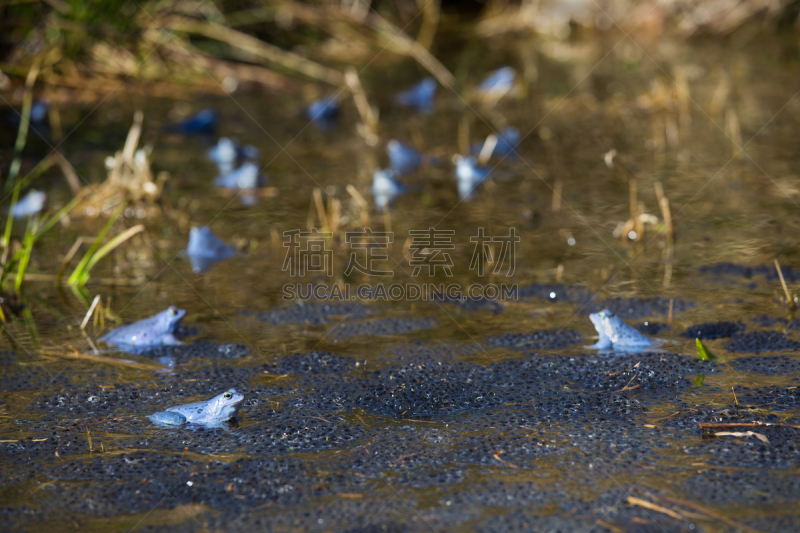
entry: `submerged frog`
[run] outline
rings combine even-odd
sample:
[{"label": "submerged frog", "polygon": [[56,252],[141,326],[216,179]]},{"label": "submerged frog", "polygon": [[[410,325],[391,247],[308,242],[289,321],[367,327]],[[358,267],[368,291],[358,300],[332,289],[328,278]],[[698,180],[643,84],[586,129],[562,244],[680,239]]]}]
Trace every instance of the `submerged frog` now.
[{"label": "submerged frog", "polygon": [[235,249],[230,246],[213,234],[211,230],[206,226],[200,228],[192,227],[190,231],[189,242],[187,249],[187,253],[195,273],[201,273],[206,271],[216,263],[232,257],[236,253]]},{"label": "submerged frog", "polygon": [[115,329],[99,339],[112,346],[128,349],[143,349],[160,346],[182,344],[174,335],[186,311],[170,305],[168,309],[151,317]]},{"label": "submerged frog", "polygon": [[618,317],[613,314],[610,310],[606,309],[597,313],[590,314],[590,318],[599,335],[598,343],[589,347],[604,350],[612,348],[619,349],[640,349],[653,346],[653,342],[641,333],[625,323]]},{"label": "submerged frog", "polygon": [[234,417],[238,412],[244,400],[244,395],[232,389],[220,394],[209,400],[172,407],[163,412],[156,413],[149,416],[150,420],[160,425],[178,426],[186,424],[194,424],[210,426],[220,425]]}]

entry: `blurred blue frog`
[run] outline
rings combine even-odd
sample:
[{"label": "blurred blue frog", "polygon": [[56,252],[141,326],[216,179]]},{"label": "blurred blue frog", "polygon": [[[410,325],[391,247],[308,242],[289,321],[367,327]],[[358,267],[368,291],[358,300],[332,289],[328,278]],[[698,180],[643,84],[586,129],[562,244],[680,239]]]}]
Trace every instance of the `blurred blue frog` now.
[{"label": "blurred blue frog", "polygon": [[474,193],[478,186],[485,182],[491,173],[491,169],[479,166],[475,158],[457,155],[452,159],[456,165],[455,176],[456,174],[459,196],[461,200],[468,201],[474,197]]},{"label": "blurred blue frog", "polygon": [[30,190],[27,195],[12,206],[11,211],[12,216],[16,219],[30,217],[40,212],[44,209],[46,202],[46,195],[44,192],[36,190]]},{"label": "blurred blue frog", "polygon": [[[521,140],[521,136],[519,130],[512,126],[508,126],[500,130],[496,135],[496,143],[490,156],[505,156],[512,155],[515,149]],[[479,155],[482,151],[485,143],[477,143],[472,145],[471,150],[471,155]]]},{"label": "blurred blue frog", "polygon": [[214,179],[214,186],[232,189],[254,189],[266,185],[266,177],[261,174],[259,165],[253,162],[246,162],[238,168],[226,174],[222,174]]},{"label": "blurred blue frog", "polygon": [[508,66],[497,69],[492,73],[477,86],[476,91],[482,98],[492,100],[498,100],[512,89],[513,89],[516,78],[516,71],[511,67]]},{"label": "blurred blue frog", "polygon": [[306,117],[316,126],[321,129],[329,129],[334,126],[334,122],[340,111],[340,106],[339,102],[335,96],[331,95],[312,103],[306,111]]},{"label": "blurred blue frog", "polygon": [[38,101],[33,103],[31,108],[30,115],[30,121],[33,123],[44,123],[47,118],[48,118],[49,108],[50,107],[48,103],[43,101]]},{"label": "blurred blue frog", "polygon": [[414,172],[418,169],[422,161],[422,156],[413,148],[406,144],[396,140],[390,140],[387,144],[387,152],[390,162],[390,168],[398,175],[402,175]]},{"label": "blurred blue frog", "polygon": [[373,177],[373,194],[376,206],[381,212],[398,197],[406,192],[406,188],[401,184],[396,181],[397,174],[391,169],[375,170]]},{"label": "blurred blue frog", "polygon": [[215,264],[231,257],[236,253],[234,248],[230,246],[213,234],[211,230],[206,225],[200,228],[192,227],[189,236],[189,243],[187,249],[187,254],[191,262],[192,268],[195,273],[201,273],[205,272]]},{"label": "blurred blue frog", "polygon": [[168,126],[168,131],[175,131],[186,134],[214,134],[218,125],[219,113],[214,109],[205,109],[178,123]]},{"label": "blurred blue frog", "polygon": [[433,77],[426,77],[418,83],[395,95],[395,102],[400,105],[415,108],[424,113],[432,113],[434,100],[438,87],[437,83]]},{"label": "blurred blue frog", "polygon": [[233,171],[238,161],[259,159],[260,151],[252,145],[241,145],[237,139],[231,139],[224,137],[219,139],[218,143],[206,152],[208,159],[217,164],[221,175],[227,174]]}]

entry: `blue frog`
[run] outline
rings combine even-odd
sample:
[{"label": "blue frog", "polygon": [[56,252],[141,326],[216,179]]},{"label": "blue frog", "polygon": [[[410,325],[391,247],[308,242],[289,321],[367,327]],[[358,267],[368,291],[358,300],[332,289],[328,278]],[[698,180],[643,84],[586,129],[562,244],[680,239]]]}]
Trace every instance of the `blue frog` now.
[{"label": "blue frog", "polygon": [[340,110],[340,105],[336,97],[331,95],[312,103],[306,111],[306,117],[316,126],[321,129],[331,129],[334,125],[334,121],[338,115]]},{"label": "blue frog", "polygon": [[406,192],[406,188],[401,184],[396,181],[396,173],[391,169],[375,170],[373,177],[373,194],[377,208],[382,211],[398,197]]},{"label": "blue frog", "polygon": [[226,174],[220,175],[214,179],[214,185],[218,187],[233,189],[255,189],[266,184],[266,178],[261,174],[259,165],[253,162],[246,162],[236,169]]},{"label": "blue frog", "polygon": [[172,426],[181,426],[185,424],[194,424],[212,427],[219,426],[236,416],[242,405],[245,397],[233,388],[206,401],[191,403],[169,408],[165,411],[156,413],[147,417],[157,425]]},{"label": "blue frog", "polygon": [[190,231],[189,240],[187,251],[194,273],[201,273],[207,271],[210,267],[219,262],[229,258],[236,254],[235,249],[220,239],[206,226],[200,228],[192,227]]},{"label": "blue frog", "polygon": [[406,144],[396,140],[390,140],[387,144],[387,152],[390,162],[390,168],[400,175],[411,173],[418,169],[422,161],[422,156],[413,148]]},{"label": "blue frog", "polygon": [[479,166],[474,157],[464,157],[457,155],[453,158],[456,165],[455,175],[456,174],[458,189],[460,199],[466,201],[471,200],[474,196],[475,190],[488,178],[491,173],[491,169]]},{"label": "blue frog", "polygon": [[213,134],[216,130],[220,113],[213,109],[205,109],[192,116],[176,124],[169,126],[167,130],[188,134]]},{"label": "blue frog", "polygon": [[400,105],[408,107],[412,107],[424,113],[430,113],[433,109],[433,101],[438,88],[436,81],[431,77],[426,77],[418,83],[395,95],[395,102]]},{"label": "blue frog", "polygon": [[174,335],[186,311],[171,305],[168,309],[151,317],[115,329],[99,339],[111,346],[115,346],[135,353],[160,346],[182,344]]},{"label": "blue frog", "polygon": [[44,209],[46,201],[46,195],[44,192],[36,190],[31,190],[25,197],[17,202],[11,209],[12,216],[16,219],[32,216],[40,212]]},{"label": "blue frog", "polygon": [[485,99],[494,100],[498,100],[507,93],[513,89],[516,78],[516,72],[512,67],[506,66],[494,71],[477,86],[476,90],[479,96]]},{"label": "blue frog", "polygon": [[597,313],[590,314],[590,319],[599,335],[599,342],[589,347],[604,350],[615,349],[626,350],[637,350],[653,346],[653,342],[647,337],[624,322],[609,310],[605,309]]}]

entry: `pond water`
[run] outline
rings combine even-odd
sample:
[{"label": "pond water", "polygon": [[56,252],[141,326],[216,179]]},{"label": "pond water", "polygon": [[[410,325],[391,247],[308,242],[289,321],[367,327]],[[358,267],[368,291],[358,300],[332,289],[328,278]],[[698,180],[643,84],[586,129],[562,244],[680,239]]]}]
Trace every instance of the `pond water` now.
[{"label": "pond water", "polygon": [[[521,41],[486,53],[467,47],[447,63],[467,88],[504,63],[519,66],[520,88],[493,107],[440,88],[433,114],[417,114],[392,104],[392,94],[423,76],[411,65],[398,69],[380,60],[360,75],[368,97],[380,109],[379,144],[370,148],[355,130],[360,117],[347,93],[334,129],[320,131],[302,118],[306,105],[325,94],[318,86],[278,95],[243,89],[229,97],[190,96],[186,101],[113,95],[96,106],[62,108],[66,137],[62,149],[82,179],[95,184],[105,179],[104,159],[123,146],[134,109],[144,110],[143,144],[152,144],[152,169],[169,171],[158,214],[124,221],[147,228],[98,264],[82,298],[42,280],[25,282],[24,292],[31,319],[15,318],[5,327],[0,358],[0,521],[5,529],[40,531],[71,528],[95,530],[454,531],[790,531],[798,525],[800,450],[800,324],[789,310],[773,260],[778,257],[791,296],[800,282],[796,132],[800,113],[798,63],[781,37],[737,38],[721,44],[603,39],[569,42]],[[250,202],[212,187],[217,170],[204,153],[218,138],[186,137],[163,129],[182,116],[212,106],[220,112],[219,134],[256,146],[274,193]],[[383,298],[342,301],[286,301],[286,286],[362,285],[516,286],[516,296],[489,302]],[[133,355],[90,344],[114,326],[151,316],[173,305],[186,310],[184,345]],[[513,157],[490,159],[493,176],[470,201],[459,201],[451,160],[466,140],[474,144],[507,124],[524,135]],[[233,386],[247,396],[235,426],[228,429],[156,429],[145,416],[185,402],[209,399]],[[371,205],[372,172],[387,165],[384,144],[392,137],[416,146],[438,161],[404,178],[409,191],[382,214]],[[656,349],[638,353],[601,353],[586,348],[597,336],[587,315],[605,307],[660,341]],[[29,273],[54,275],[77,237],[99,234],[106,218],[77,216],[46,235],[34,251]],[[193,273],[185,251],[190,227],[206,225],[239,253],[202,274]],[[331,270],[292,271],[286,234],[313,227],[334,234],[323,240]],[[394,237],[371,267],[394,275],[372,276],[349,270],[354,252],[363,265],[366,252],[345,240],[364,226]],[[501,256],[501,240],[483,276],[471,268],[480,227],[486,236],[519,236],[514,255]],[[88,303],[98,293],[121,322],[79,330]],[[48,172],[35,184],[63,206],[69,196],[60,174]],[[30,167],[49,151],[47,140],[31,137],[25,164]],[[705,344],[718,359],[699,362],[695,342],[699,324]],[[414,272],[426,250],[445,263]],[[668,201],[674,230],[665,223],[657,186]],[[440,230],[437,244],[411,232]],[[701,429],[699,423],[727,423],[724,428]],[[5,131],[2,145],[12,146],[14,131]],[[313,200],[318,187],[326,221]],[[633,206],[638,224],[626,226]]]}]

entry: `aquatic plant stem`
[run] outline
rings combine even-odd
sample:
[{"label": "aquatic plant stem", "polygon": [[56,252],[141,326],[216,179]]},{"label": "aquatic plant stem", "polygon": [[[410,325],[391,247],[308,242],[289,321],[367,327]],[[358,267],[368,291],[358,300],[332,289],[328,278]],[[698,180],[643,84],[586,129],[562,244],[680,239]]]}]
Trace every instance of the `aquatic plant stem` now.
[{"label": "aquatic plant stem", "polygon": [[41,57],[33,65],[29,71],[26,81],[22,112],[20,123],[14,149],[14,158],[9,170],[4,189],[6,194],[9,192],[14,185],[21,166],[21,157],[26,143],[29,126],[33,95],[33,87],[40,71]]}]

